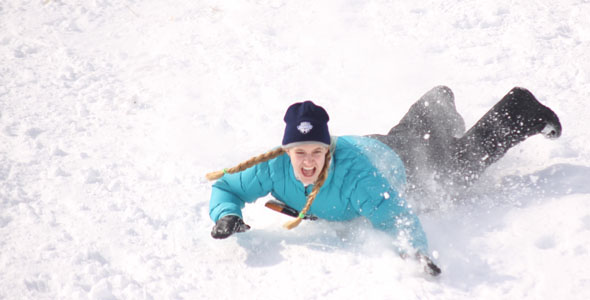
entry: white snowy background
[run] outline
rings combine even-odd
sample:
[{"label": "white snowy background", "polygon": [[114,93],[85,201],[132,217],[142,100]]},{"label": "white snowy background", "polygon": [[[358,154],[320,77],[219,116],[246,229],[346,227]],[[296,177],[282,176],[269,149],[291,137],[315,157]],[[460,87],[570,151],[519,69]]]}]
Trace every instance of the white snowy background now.
[{"label": "white snowy background", "polygon": [[[590,299],[590,73],[590,0],[477,0],[220,1],[0,0],[0,299]],[[263,207],[264,198],[243,210],[252,231],[220,241],[211,239],[208,203],[212,184],[204,179],[205,173],[231,166],[281,143],[284,111],[293,102],[310,99],[325,107],[331,115],[330,128],[334,135],[386,133],[424,92],[441,83],[452,88],[468,128],[514,86],[526,87],[561,117],[564,135],[556,141],[536,136],[513,148],[503,160],[491,167],[469,197],[460,203],[430,199],[412,199],[430,207],[419,214],[429,239],[431,254],[444,271],[436,280],[422,274],[415,263],[402,260],[391,250],[391,240],[362,220],[345,223],[306,222],[292,232],[280,228],[287,218]]]}]

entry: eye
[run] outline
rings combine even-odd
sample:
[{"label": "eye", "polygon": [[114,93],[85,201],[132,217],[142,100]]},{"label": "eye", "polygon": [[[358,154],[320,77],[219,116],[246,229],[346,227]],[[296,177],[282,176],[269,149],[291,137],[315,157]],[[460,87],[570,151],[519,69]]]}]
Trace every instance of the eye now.
[{"label": "eye", "polygon": [[312,153],[314,157],[322,157],[320,156],[325,155],[325,153],[323,149],[317,149],[312,152]]}]

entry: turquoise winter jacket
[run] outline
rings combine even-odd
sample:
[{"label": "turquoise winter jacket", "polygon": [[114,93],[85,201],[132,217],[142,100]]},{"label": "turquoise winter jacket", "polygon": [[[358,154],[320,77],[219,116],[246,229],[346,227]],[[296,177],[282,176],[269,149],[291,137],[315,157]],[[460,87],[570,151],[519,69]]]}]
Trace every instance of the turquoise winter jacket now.
[{"label": "turquoise winter jacket", "polygon": [[[406,180],[405,169],[402,162],[394,151],[384,144],[372,138],[355,136],[344,136],[333,139],[331,148],[332,156],[328,177],[321,188],[308,213],[329,221],[344,221],[365,216],[376,228],[390,233],[401,241],[407,241],[414,249],[427,253],[427,242],[425,234],[417,217],[410,209],[403,195],[404,187]],[[214,222],[226,215],[237,215],[242,217],[241,210],[245,205],[269,194],[293,208],[301,210],[306,202],[307,195],[311,192],[313,185],[305,186],[295,177],[289,156],[285,154],[235,174],[226,174],[214,183],[210,202],[210,216]]]}]

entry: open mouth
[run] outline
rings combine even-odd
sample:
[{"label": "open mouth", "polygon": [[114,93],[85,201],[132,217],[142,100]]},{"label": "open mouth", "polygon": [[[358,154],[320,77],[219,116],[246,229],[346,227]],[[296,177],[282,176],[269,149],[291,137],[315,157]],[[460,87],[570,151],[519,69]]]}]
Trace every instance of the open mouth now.
[{"label": "open mouth", "polygon": [[311,177],[315,174],[316,170],[315,166],[310,168],[302,167],[301,170],[302,175],[305,177]]}]

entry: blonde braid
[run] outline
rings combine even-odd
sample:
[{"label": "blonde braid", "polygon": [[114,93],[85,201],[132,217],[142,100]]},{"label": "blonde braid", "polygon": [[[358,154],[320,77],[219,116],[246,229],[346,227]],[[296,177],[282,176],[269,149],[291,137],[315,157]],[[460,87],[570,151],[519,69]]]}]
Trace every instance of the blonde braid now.
[{"label": "blonde braid", "polygon": [[328,176],[330,160],[331,160],[331,153],[329,149],[326,154],[324,163],[322,171],[318,177],[317,181],[313,188],[311,193],[308,195],[306,204],[305,205],[296,219],[288,222],[283,225],[286,229],[290,230],[298,226],[301,222],[305,215],[309,210],[312,204]]},{"label": "blonde braid", "polygon": [[283,148],[280,147],[260,155],[252,158],[246,161],[241,163],[234,167],[225,169],[218,171],[216,171],[206,174],[206,178],[209,180],[215,180],[220,178],[227,173],[231,174],[235,173],[240,172],[260,163],[270,160],[279,156],[285,153]]}]

